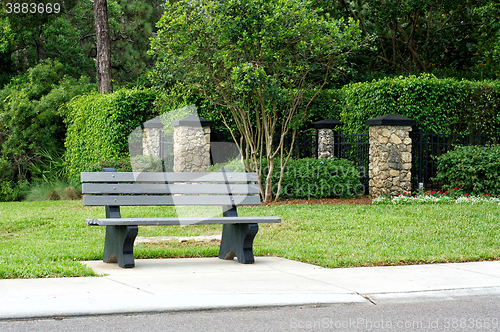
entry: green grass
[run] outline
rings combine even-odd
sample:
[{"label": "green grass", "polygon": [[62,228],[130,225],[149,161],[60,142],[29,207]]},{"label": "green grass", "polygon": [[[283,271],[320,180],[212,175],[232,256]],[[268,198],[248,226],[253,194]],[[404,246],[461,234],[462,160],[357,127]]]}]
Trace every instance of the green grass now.
[{"label": "green grass", "polygon": [[[254,243],[255,256],[273,255],[328,267],[341,267],[491,260],[500,258],[500,207],[494,204],[480,205],[423,205],[291,205],[244,207],[239,209],[239,215],[257,216],[262,215],[279,216],[283,219],[281,224],[260,224],[259,231]],[[105,227],[88,227],[85,223],[85,218],[104,217],[104,207],[83,207],[81,201],[44,201],[40,202],[22,202],[0,203],[0,278],[22,278],[76,276],[90,276],[94,273],[77,261],[102,259]],[[218,243],[169,243],[165,244],[140,244],[135,247],[135,257],[140,258],[167,257],[195,257],[218,256]],[[122,217],[193,215],[219,215],[219,208],[191,207],[176,210],[172,207],[134,208],[122,208]],[[139,227],[139,236],[187,236],[220,234],[222,225],[205,226]]]}]

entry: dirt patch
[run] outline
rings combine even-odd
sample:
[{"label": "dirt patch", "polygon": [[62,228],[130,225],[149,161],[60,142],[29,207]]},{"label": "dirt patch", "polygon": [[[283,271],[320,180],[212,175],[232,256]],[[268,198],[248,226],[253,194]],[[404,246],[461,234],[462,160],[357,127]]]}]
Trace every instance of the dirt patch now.
[{"label": "dirt patch", "polygon": [[269,206],[274,205],[291,205],[295,204],[310,205],[314,205],[318,204],[325,205],[350,204],[371,204],[373,199],[365,196],[359,196],[361,197],[345,199],[339,198],[328,198],[308,200],[306,199],[287,199],[276,202],[267,203],[267,204],[262,203],[261,205]]}]

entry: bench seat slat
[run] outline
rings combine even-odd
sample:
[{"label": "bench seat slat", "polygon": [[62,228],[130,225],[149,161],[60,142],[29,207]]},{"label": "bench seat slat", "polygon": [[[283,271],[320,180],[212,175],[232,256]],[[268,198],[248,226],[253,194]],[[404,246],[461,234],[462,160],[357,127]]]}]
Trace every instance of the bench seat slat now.
[{"label": "bench seat slat", "polygon": [[131,225],[144,226],[150,225],[154,226],[159,225],[182,225],[205,224],[229,224],[252,223],[278,223],[282,220],[278,217],[209,217],[205,218],[201,217],[180,217],[176,218],[114,218],[92,219],[85,219],[88,226],[120,226]]},{"label": "bench seat slat", "polygon": [[126,184],[122,184],[83,183],[82,190],[83,194],[230,194],[256,194],[260,193],[258,185],[254,184],[169,184],[142,183]]},{"label": "bench seat slat", "polygon": [[178,196],[160,195],[139,196],[129,195],[125,196],[115,195],[109,195],[105,196],[83,196],[83,206],[154,206],[177,205],[260,205],[260,197],[257,195],[252,196],[242,195],[232,195],[234,196],[224,195],[209,196],[191,195]]},{"label": "bench seat slat", "polygon": [[89,172],[81,172],[81,183],[96,182],[163,182],[167,183],[172,182],[220,182],[225,183],[248,182],[258,182],[257,173],[243,173],[221,172],[186,172],[184,173],[168,172]]}]

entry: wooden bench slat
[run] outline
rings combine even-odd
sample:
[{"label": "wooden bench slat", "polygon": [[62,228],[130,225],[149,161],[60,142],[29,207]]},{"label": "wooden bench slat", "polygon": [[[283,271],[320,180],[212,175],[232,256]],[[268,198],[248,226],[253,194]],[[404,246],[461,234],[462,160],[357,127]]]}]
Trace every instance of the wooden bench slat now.
[{"label": "wooden bench slat", "polygon": [[221,172],[194,172],[190,173],[162,172],[81,172],[81,183],[92,182],[163,182],[167,183],[172,182],[220,182],[225,183],[248,182],[256,182],[258,181],[256,173],[243,173]]},{"label": "wooden bench slat", "polygon": [[259,194],[259,186],[255,184],[169,184],[140,183],[128,184],[112,184],[90,183],[84,183],[82,186],[82,190],[83,194],[227,194]]},{"label": "wooden bench slat", "polygon": [[247,224],[256,223],[278,223],[282,220],[278,217],[209,217],[205,218],[201,217],[179,217],[177,218],[123,218],[87,219],[86,222],[88,226],[116,226],[135,225],[139,226],[156,225],[182,225],[205,224],[232,224],[249,223]]},{"label": "wooden bench slat", "polygon": [[238,195],[196,196],[191,195],[177,196],[171,196],[163,195],[159,196],[155,195],[143,196],[137,196],[131,195],[127,196],[113,195],[109,195],[105,196],[83,196],[83,206],[153,206],[157,205],[161,206],[168,205],[260,205],[260,198],[257,194],[256,196]]}]

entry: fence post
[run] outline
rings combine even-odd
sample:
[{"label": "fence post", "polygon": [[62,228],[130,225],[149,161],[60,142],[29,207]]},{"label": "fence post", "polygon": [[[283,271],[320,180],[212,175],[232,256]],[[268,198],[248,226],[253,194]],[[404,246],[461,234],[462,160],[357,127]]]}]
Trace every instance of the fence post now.
[{"label": "fence post", "polygon": [[203,119],[196,116],[190,116],[170,122],[174,128],[174,172],[204,172],[210,165],[210,127],[213,122],[209,120]]},{"label": "fence post", "polygon": [[150,155],[160,157],[161,132],[163,129],[163,125],[159,116],[155,118],[140,125],[143,130],[143,139],[142,148],[143,148],[142,155]]},{"label": "fence post", "polygon": [[395,114],[389,114],[382,116],[367,120],[366,124],[370,126],[369,131],[369,141],[370,145],[369,152],[369,189],[370,195],[375,196],[386,194],[393,196],[405,191],[411,191],[412,141],[409,134],[416,122],[415,120]]},{"label": "fence post", "polygon": [[316,130],[317,134],[317,151],[316,155],[318,159],[324,158],[329,159],[334,156],[334,146],[335,142],[333,129],[342,124],[338,119],[329,118],[324,120],[318,121],[313,124]]}]

